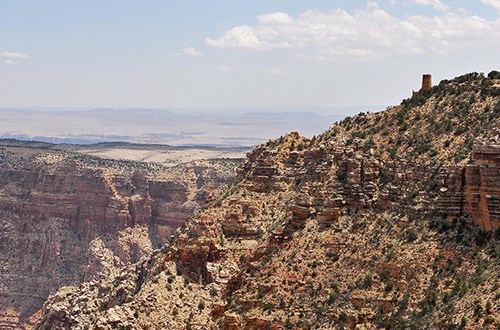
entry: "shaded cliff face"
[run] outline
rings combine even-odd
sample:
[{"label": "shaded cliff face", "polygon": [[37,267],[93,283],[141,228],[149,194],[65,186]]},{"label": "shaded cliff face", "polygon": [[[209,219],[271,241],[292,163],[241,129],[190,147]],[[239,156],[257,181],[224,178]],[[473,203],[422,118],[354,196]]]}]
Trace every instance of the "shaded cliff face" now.
[{"label": "shaded cliff face", "polygon": [[79,287],[68,287],[48,299],[38,329],[83,328],[87,325],[105,329],[123,328],[220,329],[292,329],[390,328],[496,328],[500,323],[500,310],[497,281],[500,274],[499,234],[490,230],[497,227],[498,173],[498,124],[500,116],[500,80],[471,74],[443,83],[385,112],[359,115],[336,124],[327,132],[310,140],[293,133],[256,148],[238,169],[237,181],[204,209],[197,212],[177,231],[171,248],[158,252],[146,263],[125,269],[120,276]]},{"label": "shaded cliff face", "polygon": [[233,181],[235,162],[211,161],[201,161],[164,169],[162,165],[103,160],[75,154],[32,148],[2,146],[0,152],[0,328],[19,327],[22,323],[32,324],[48,295],[64,285],[78,285],[84,281],[90,281],[115,276],[120,269],[150,255],[154,249],[168,243],[173,232],[219,187]]},{"label": "shaded cliff face", "polygon": [[497,125],[490,132],[487,136],[475,141],[470,157],[471,158],[467,165],[451,167],[446,170],[446,179],[443,186],[440,190],[440,195],[438,199],[438,208],[441,213],[452,220],[465,215],[470,217],[472,222],[485,230],[494,231],[500,227],[500,121],[497,121]]}]

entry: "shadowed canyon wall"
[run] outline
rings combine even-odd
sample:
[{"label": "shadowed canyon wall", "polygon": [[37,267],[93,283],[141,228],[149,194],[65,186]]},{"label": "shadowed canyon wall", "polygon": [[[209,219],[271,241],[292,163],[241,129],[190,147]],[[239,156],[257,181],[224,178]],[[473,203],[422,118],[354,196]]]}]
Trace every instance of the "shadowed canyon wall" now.
[{"label": "shadowed canyon wall", "polygon": [[[103,276],[112,276],[122,267],[134,263],[169,241],[171,235],[195,209],[204,203],[211,192],[221,185],[231,182],[233,175],[231,169],[204,162],[182,165],[169,169],[158,166],[138,168],[91,166],[80,160],[58,154],[49,156],[41,151],[5,148],[0,151],[0,255],[0,328],[17,328],[23,323],[29,327],[49,294],[66,285],[77,285],[85,281],[97,280]],[[46,162],[51,157],[57,161]]]}]

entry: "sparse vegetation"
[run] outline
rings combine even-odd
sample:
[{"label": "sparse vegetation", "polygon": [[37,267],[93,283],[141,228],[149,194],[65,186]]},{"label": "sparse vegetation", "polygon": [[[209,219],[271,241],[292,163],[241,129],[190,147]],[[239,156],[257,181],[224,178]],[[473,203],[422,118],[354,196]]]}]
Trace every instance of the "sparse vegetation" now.
[{"label": "sparse vegetation", "polygon": [[[178,238],[167,257],[154,265],[178,266],[177,278],[169,274],[164,277],[171,288],[162,293],[163,285],[154,286],[154,297],[166,296],[164,304],[178,304],[178,318],[194,327],[203,322],[221,328],[230,325],[276,328],[342,328],[355,323],[389,329],[465,328],[498,327],[498,276],[500,232],[487,232],[472,225],[464,206],[464,192],[460,190],[464,181],[461,165],[469,159],[475,138],[489,134],[500,113],[500,103],[496,94],[500,74],[493,72],[488,75],[473,73],[444,82],[381,113],[361,113],[339,122],[330,130],[309,140],[292,133],[258,147],[240,167],[240,179],[218,196],[175,234]],[[138,289],[144,294],[153,287],[150,280]],[[442,210],[454,202],[453,214],[444,216]],[[452,198],[442,203],[440,198],[449,194]],[[151,303],[160,310],[164,305]],[[188,319],[186,310],[194,313]]]}]

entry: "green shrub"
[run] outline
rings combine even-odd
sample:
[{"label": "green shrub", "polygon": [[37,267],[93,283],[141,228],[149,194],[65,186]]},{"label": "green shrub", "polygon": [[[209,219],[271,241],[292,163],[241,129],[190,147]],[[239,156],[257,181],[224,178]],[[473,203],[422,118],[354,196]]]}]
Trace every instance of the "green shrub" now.
[{"label": "green shrub", "polygon": [[500,79],[500,72],[495,70],[491,71],[488,75],[488,78],[491,79]]},{"label": "green shrub", "polygon": [[434,290],[429,290],[423,300],[419,304],[422,311],[420,312],[424,315],[426,315],[433,311],[435,307],[437,300],[438,296],[436,291]]},{"label": "green shrub", "polygon": [[410,242],[409,243],[413,242],[418,238],[416,232],[412,229],[410,228],[405,231],[405,236],[406,242]]},{"label": "green shrub", "polygon": [[369,289],[371,288],[373,283],[373,279],[371,274],[367,274],[364,279],[363,282],[363,288],[365,289]]},{"label": "green shrub", "polygon": [[337,171],[336,175],[337,179],[340,183],[342,183],[346,182],[347,178],[347,170],[343,168],[339,168]]}]

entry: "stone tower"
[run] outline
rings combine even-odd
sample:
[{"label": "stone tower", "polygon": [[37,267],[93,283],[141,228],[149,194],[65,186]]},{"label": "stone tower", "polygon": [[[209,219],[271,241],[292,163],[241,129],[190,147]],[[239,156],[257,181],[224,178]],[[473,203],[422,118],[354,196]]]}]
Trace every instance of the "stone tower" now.
[{"label": "stone tower", "polygon": [[422,86],[420,90],[420,92],[422,92],[424,91],[432,88],[432,75],[430,74],[423,74],[422,79]]},{"label": "stone tower", "polygon": [[412,91],[412,96],[419,95],[421,95],[423,92],[432,88],[432,75],[430,74],[423,74],[422,79],[422,85],[420,90],[416,91]]}]

